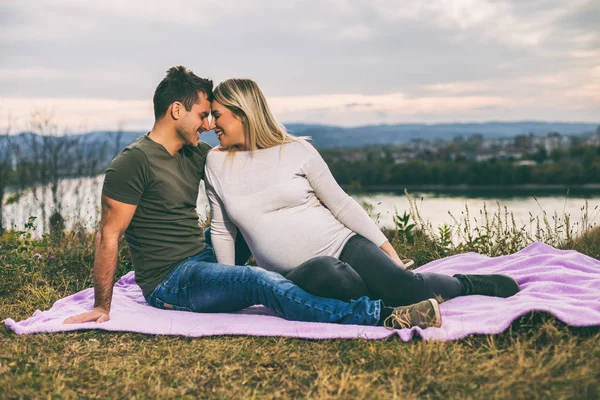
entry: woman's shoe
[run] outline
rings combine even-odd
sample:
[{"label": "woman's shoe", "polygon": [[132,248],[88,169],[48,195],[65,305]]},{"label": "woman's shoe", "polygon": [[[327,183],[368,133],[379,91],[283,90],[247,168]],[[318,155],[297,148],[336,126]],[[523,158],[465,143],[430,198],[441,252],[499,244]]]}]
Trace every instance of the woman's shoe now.
[{"label": "woman's shoe", "polygon": [[463,295],[480,295],[507,298],[512,296],[519,292],[520,289],[518,283],[512,278],[506,275],[496,274],[481,275],[461,274],[457,274],[453,276],[458,279],[463,287]]}]

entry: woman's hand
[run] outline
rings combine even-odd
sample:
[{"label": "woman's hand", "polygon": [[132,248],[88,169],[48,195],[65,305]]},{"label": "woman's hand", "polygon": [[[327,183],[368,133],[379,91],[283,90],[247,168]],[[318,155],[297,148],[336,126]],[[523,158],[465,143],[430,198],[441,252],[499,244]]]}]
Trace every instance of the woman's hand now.
[{"label": "woman's hand", "polygon": [[389,241],[387,241],[380,247],[382,251],[383,251],[395,262],[401,267],[405,269],[406,269],[406,266],[400,258],[397,253],[392,246]]}]

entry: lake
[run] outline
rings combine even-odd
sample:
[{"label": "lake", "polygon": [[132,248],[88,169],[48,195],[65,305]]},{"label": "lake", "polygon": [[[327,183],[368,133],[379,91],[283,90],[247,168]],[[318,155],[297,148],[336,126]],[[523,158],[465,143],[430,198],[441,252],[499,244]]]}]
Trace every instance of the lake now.
[{"label": "lake", "polygon": [[[579,188],[570,190],[568,194],[566,189],[553,189],[529,187],[516,189],[474,190],[459,189],[451,190],[415,190],[411,193],[423,219],[430,222],[434,228],[443,224],[456,225],[450,213],[459,220],[467,205],[472,220],[482,221],[481,212],[485,202],[490,216],[497,211],[500,203],[502,215],[505,207],[512,213],[518,226],[532,226],[531,217],[543,217],[544,211],[550,218],[555,212],[561,217],[567,213],[573,222],[581,220],[585,203],[588,202],[589,218],[590,223],[597,223],[600,210],[600,190],[596,188],[590,189]],[[76,221],[80,221],[87,230],[94,230],[100,215],[100,198],[103,175],[92,178],[66,179],[61,182],[59,191],[67,227],[71,228]],[[35,233],[40,236],[42,232],[42,203],[48,218],[52,209],[51,197],[48,189],[44,190],[39,189],[35,191],[29,190],[15,202],[4,207],[4,225],[22,230],[30,215],[38,217]],[[407,197],[402,192],[372,192],[352,195],[358,202],[366,206],[373,219],[381,226],[394,226],[394,217],[396,210],[401,214],[410,209]],[[204,218],[208,214],[209,206],[202,187],[197,206],[198,213]],[[7,194],[4,201],[11,195]]]}]

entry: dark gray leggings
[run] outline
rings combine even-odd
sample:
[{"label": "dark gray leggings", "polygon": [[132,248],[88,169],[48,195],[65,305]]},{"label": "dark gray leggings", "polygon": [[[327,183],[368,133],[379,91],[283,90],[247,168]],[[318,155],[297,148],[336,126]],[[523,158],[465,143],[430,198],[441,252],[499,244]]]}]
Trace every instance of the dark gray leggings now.
[{"label": "dark gray leggings", "polygon": [[[396,264],[378,247],[360,235],[355,235],[346,244],[339,259],[327,256],[319,256],[309,260],[284,275],[307,292],[315,295],[347,301],[366,296],[372,299],[382,299],[386,306],[392,307],[413,304],[422,300],[438,296],[446,300],[461,295],[461,285],[457,279],[447,275],[431,273],[414,273],[401,268]],[[235,244],[236,250],[236,265],[244,265],[251,253],[242,235],[238,233]],[[206,242],[211,245],[210,228],[205,231]]]},{"label": "dark gray leggings", "polygon": [[446,300],[461,295],[461,283],[455,278],[447,275],[431,273],[415,273],[401,268],[393,261],[377,246],[360,235],[355,235],[347,243],[338,259],[327,256],[315,257],[302,264],[285,275],[289,279],[308,292],[323,297],[335,298],[346,301],[366,296],[372,299],[380,299],[388,306],[394,307],[416,303],[422,300],[438,296]]}]

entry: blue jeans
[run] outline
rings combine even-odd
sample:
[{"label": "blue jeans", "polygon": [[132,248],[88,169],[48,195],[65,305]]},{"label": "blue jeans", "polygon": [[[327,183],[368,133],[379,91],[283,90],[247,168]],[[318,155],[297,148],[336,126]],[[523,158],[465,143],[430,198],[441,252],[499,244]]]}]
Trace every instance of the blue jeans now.
[{"label": "blue jeans", "polygon": [[347,302],[339,300],[315,296],[306,292],[280,274],[251,266],[229,266],[216,263],[214,251],[208,244],[204,251],[187,259],[174,268],[160,284],[146,298],[147,302],[157,308],[208,313],[224,313],[237,311],[253,305],[262,304],[280,316],[289,320],[367,325],[378,325],[382,304],[381,300],[374,300],[364,297]]}]

